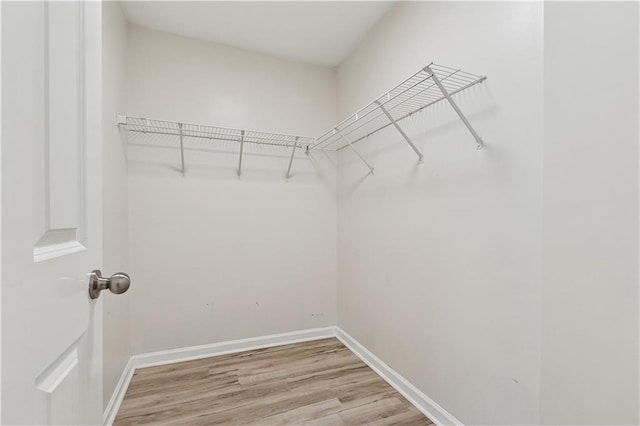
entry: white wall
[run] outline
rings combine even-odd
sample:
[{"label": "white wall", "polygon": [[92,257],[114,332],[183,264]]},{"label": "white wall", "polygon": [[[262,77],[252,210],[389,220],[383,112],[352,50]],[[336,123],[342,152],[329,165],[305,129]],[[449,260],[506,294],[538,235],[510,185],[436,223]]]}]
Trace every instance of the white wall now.
[{"label": "white wall", "polygon": [[[103,227],[103,255],[102,272],[108,276],[119,271],[127,272],[129,268],[128,219],[128,205],[126,146],[118,131],[115,118],[116,112],[126,111],[126,59],[127,25],[118,2],[103,2],[103,46],[103,84],[102,88],[103,114],[102,140],[103,146],[103,200],[104,204]],[[129,293],[116,296],[107,292],[102,296],[103,304],[103,328],[104,332],[103,359],[104,390],[103,397],[105,406],[111,397],[122,372],[131,354],[130,334]]]},{"label": "white wall", "polygon": [[375,175],[365,176],[367,169],[349,152],[340,155],[338,233],[339,277],[339,325],[460,420],[469,424],[528,424],[539,423],[540,303],[542,168],[542,43],[543,7],[541,3],[409,2],[396,5],[338,71],[338,113],[345,116],[431,61],[488,76],[486,82],[456,96],[459,105],[485,140],[485,149],[477,151],[472,137],[447,103],[440,103],[402,125],[425,155],[425,164],[417,165],[416,155],[391,127],[357,146],[375,168]]},{"label": "white wall", "polygon": [[[168,141],[174,148],[152,148],[140,146],[144,141],[130,134],[129,169],[130,270],[132,275],[131,302],[133,352],[139,353],[335,324],[337,283],[335,179],[319,173],[327,167],[319,159],[316,167],[301,151],[296,155],[290,180],[284,177],[290,153],[287,149],[245,146],[242,178],[236,175],[239,145],[187,142],[186,177],[177,172],[180,161],[175,141]],[[128,115],[313,136],[325,130],[335,122],[335,72],[330,69],[298,63],[131,26],[128,41]]]},{"label": "white wall", "polygon": [[638,72],[638,3],[553,2],[545,5],[544,65],[544,255],[542,289],[542,324],[541,421],[550,424],[639,424],[638,363],[640,359],[638,349],[638,139]]},{"label": "white wall", "polygon": [[[425,155],[425,164],[417,165],[415,154],[392,128],[357,146],[377,168],[374,176],[348,151],[340,155],[339,185],[322,156],[313,162],[299,152],[291,179],[284,178],[289,152],[277,148],[247,147],[242,177],[236,175],[238,148],[235,144],[209,145],[188,141],[186,178],[178,174],[179,156],[174,140],[164,140],[168,148],[143,147],[143,140],[130,135],[129,168],[130,269],[134,283],[131,290],[132,352],[137,353],[215,342],[337,323],[465,424],[638,423],[638,96],[638,5],[507,3],[398,3],[333,75],[333,71],[134,27],[128,33],[127,114],[315,136],[431,60],[489,76],[486,82],[455,97],[485,141],[485,149],[476,152],[474,140],[447,104],[441,103],[402,124]],[[614,66],[616,79],[603,81],[603,64]]]}]

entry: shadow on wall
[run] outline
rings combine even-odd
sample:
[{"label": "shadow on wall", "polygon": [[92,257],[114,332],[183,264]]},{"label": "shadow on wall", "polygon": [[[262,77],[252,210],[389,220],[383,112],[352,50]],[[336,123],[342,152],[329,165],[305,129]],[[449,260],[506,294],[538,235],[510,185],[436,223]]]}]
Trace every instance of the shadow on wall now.
[{"label": "shadow on wall", "polygon": [[[238,142],[229,141],[203,140],[185,137],[184,145],[185,178],[232,182],[252,182],[280,184],[286,183],[298,185],[324,185],[327,191],[335,197],[336,191],[335,153],[322,153],[312,150],[308,155],[303,148],[296,148],[289,177],[287,172],[291,158],[291,148],[265,145],[245,144],[242,155],[241,174],[238,173],[240,165],[240,155]],[[121,134],[124,140],[128,142],[128,175],[133,176],[145,176],[175,178],[182,178],[182,162],[179,139],[171,135],[153,135],[128,132],[122,129]]]},{"label": "shadow on wall", "polygon": [[[509,178],[508,161],[497,161],[500,153],[492,143],[491,138],[485,135],[483,148],[478,152],[475,141],[447,103],[442,102],[418,113],[400,122],[401,126],[425,157],[424,164],[420,162],[407,143],[394,128],[389,127],[376,134],[354,144],[364,157],[372,162],[375,168],[375,175],[393,179],[387,182],[397,186],[408,187],[422,186],[425,191],[430,187],[446,185],[452,189],[450,185],[466,185],[469,179],[478,180],[489,169],[494,176],[498,174]],[[362,187],[371,175],[359,159],[345,148],[338,152],[348,152],[340,156],[340,179],[346,182],[339,193],[339,197],[343,200],[352,196]],[[465,115],[472,121],[482,122],[491,117],[499,115],[500,109],[497,105],[492,105]],[[490,162],[492,166],[481,171],[476,167],[457,167],[476,161]],[[456,156],[442,154],[444,149],[452,149],[453,142],[460,153]],[[447,164],[440,163],[437,158],[447,158]]]}]

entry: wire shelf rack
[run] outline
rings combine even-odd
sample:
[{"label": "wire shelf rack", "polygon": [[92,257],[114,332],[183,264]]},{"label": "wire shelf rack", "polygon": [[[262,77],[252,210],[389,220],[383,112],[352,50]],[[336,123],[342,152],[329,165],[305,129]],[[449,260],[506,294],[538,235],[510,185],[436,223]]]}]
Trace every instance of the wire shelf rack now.
[{"label": "wire shelf rack", "polygon": [[454,101],[452,96],[485,80],[485,76],[478,75],[447,66],[430,63],[395,87],[389,90],[317,138],[302,136],[228,128],[214,126],[118,115],[118,125],[125,125],[129,132],[140,134],[163,135],[163,142],[168,137],[176,136],[179,143],[183,174],[185,173],[184,154],[184,140],[190,138],[195,138],[206,143],[206,140],[238,143],[239,149],[238,176],[241,174],[244,143],[278,146],[292,149],[286,176],[289,177],[296,149],[303,147],[307,153],[314,150],[327,151],[337,151],[349,147],[373,173],[373,168],[352,145],[391,125],[397,130],[422,161],[423,155],[402,128],[399,123],[403,120],[445,99],[454,110],[476,141],[478,149],[482,147],[483,141]]},{"label": "wire shelf rack", "polygon": [[118,115],[117,120],[119,125],[125,125],[128,132],[132,132],[137,134],[160,135],[161,139],[155,138],[153,143],[166,142],[167,137],[175,137],[180,150],[181,169],[183,176],[186,172],[185,163],[185,139],[194,138],[200,141],[235,142],[239,145],[239,156],[237,173],[239,177],[242,172],[242,162],[245,143],[291,148],[291,155],[286,175],[287,179],[290,175],[296,148],[303,148],[308,151],[309,146],[314,143],[315,139],[310,137],[230,128],[198,124],[184,123],[172,121]]},{"label": "wire shelf rack", "polygon": [[120,124],[126,124],[128,131],[149,134],[173,135],[177,137],[190,138],[207,139],[213,141],[228,141],[240,143],[248,143],[288,147],[290,148],[297,144],[298,147],[305,147],[314,143],[315,139],[310,137],[290,135],[285,134],[236,129],[197,124],[183,123],[171,121],[151,119],[148,118],[127,116],[120,119]]},{"label": "wire shelf rack", "polygon": [[[319,137],[310,149],[341,150],[381,130],[405,119],[416,113],[453,95],[484,81],[486,77],[466,72],[459,69],[431,63],[401,83],[377,98],[359,110]],[[445,88],[447,94],[441,89]]]}]

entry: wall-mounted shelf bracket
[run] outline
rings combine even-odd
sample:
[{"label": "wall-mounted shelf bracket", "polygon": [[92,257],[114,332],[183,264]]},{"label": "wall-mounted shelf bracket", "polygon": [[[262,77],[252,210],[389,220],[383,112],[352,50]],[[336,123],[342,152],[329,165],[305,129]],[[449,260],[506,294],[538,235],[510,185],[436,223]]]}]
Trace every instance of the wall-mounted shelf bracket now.
[{"label": "wall-mounted shelf bracket", "polygon": [[399,125],[395,119],[391,115],[387,110],[382,103],[377,100],[375,102],[381,110],[386,116],[397,130],[410,146],[419,157],[419,162],[422,163],[425,161],[423,155]]},{"label": "wall-mounted shelf bracket", "polygon": [[286,178],[289,178],[295,153],[298,143],[299,138],[297,137],[295,137],[295,141],[293,146],[289,163],[288,168],[286,175]]},{"label": "wall-mounted shelf bracket", "polygon": [[178,124],[179,130],[180,151],[181,155],[181,170],[183,177],[185,174],[185,165],[184,152],[183,133],[182,129],[184,124],[180,123]]},{"label": "wall-mounted shelf bracket", "polygon": [[239,162],[238,169],[237,173],[239,177],[241,176],[242,162],[243,151],[244,145],[244,138],[245,132],[243,129],[241,132],[240,143]]},{"label": "wall-mounted shelf bracket", "polygon": [[477,143],[477,149],[481,149],[483,146],[483,141],[475,130],[452,98],[447,90],[442,83],[439,77],[432,70],[430,66],[428,66],[423,69],[431,75],[431,77],[442,93],[442,94],[446,99],[464,124],[475,139]]},{"label": "wall-mounted shelf bracket", "polygon": [[118,126],[121,125],[126,125],[127,123],[127,116],[123,114],[119,113],[116,113],[116,122]]},{"label": "wall-mounted shelf bracket", "polygon": [[364,158],[354,147],[350,141],[344,136],[340,130],[336,129],[335,130],[335,131],[347,144],[350,148],[363,163],[369,168],[371,174],[372,173],[374,172],[374,169]]}]

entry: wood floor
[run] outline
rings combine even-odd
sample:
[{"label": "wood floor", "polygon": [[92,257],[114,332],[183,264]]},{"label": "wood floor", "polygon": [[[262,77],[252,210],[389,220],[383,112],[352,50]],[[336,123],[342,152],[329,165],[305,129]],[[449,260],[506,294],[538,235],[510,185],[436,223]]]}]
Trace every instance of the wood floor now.
[{"label": "wood floor", "polygon": [[256,424],[261,425],[292,424],[345,425],[373,424],[378,425],[430,425],[430,421],[335,338],[214,357],[164,366],[136,370],[114,424],[119,425],[157,424],[170,425]]}]

